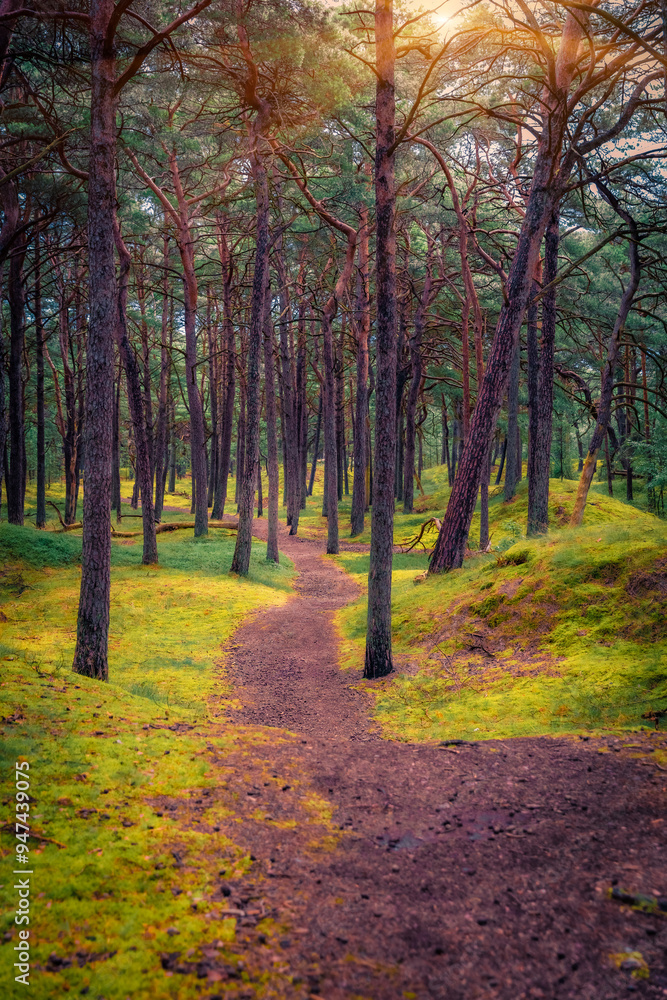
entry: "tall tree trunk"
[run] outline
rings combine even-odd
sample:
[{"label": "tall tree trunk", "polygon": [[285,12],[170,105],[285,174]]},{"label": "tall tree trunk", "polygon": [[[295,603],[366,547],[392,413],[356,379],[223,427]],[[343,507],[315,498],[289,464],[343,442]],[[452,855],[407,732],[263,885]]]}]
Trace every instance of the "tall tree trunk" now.
[{"label": "tall tree trunk", "polygon": [[122,512],[120,466],[120,404],[122,379],[120,365],[115,393],[113,420],[112,461],[112,504],[111,509],[116,511],[116,522],[121,524]]},{"label": "tall tree trunk", "polygon": [[642,378],[643,398],[644,422],[644,437],[646,442],[650,442],[649,400],[648,395],[647,368],[646,361],[646,351],[643,345],[640,350]]},{"label": "tall tree trunk", "polygon": [[507,408],[508,420],[505,481],[503,498],[505,502],[509,502],[515,495],[518,478],[517,474],[518,448],[518,413],[520,362],[520,342],[517,338],[512,359],[507,394]]},{"label": "tall tree trunk", "polygon": [[491,473],[491,450],[490,447],[487,456],[486,465],[483,471],[480,487],[480,551],[485,552],[489,546],[489,484]]},{"label": "tall tree trunk", "polygon": [[36,381],[37,425],[37,482],[36,527],[40,529],[46,527],[45,472],[45,412],[44,389],[44,334],[42,317],[41,294],[41,272],[40,235],[39,230],[35,236],[35,276],[34,299],[35,336],[36,344]]},{"label": "tall tree trunk", "polygon": [[297,332],[296,391],[299,459],[298,457],[298,493],[299,511],[306,508],[306,491],[308,427],[308,404],[306,392],[306,376],[307,350],[306,327],[306,307],[303,283],[303,272],[306,268],[300,268],[298,288],[299,300],[299,308]]},{"label": "tall tree trunk", "polygon": [[320,444],[321,428],[323,408],[323,392],[321,388],[319,396],[318,413],[316,427],[313,454],[310,478],[308,490],[308,495],[312,495],[313,490]]},{"label": "tall tree trunk", "polygon": [[231,303],[231,284],[233,276],[233,263],[227,240],[226,222],[223,217],[218,217],[218,245],[222,271],[223,287],[224,388],[224,398],[219,436],[219,452],[217,470],[217,479],[212,516],[216,519],[222,518],[227,495],[233,426],[234,406],[236,387],[236,346]]},{"label": "tall tree trunk", "polygon": [[397,416],[396,446],[395,487],[395,500],[403,502],[403,483],[405,452],[405,408],[404,401],[401,399]]},{"label": "tall tree trunk", "polygon": [[207,507],[211,507],[213,503],[214,489],[217,478],[218,444],[219,423],[218,416],[219,367],[217,325],[215,330],[212,325],[212,307],[211,290],[207,289],[207,322],[209,365],[209,385],[211,424],[209,474],[208,476]]},{"label": "tall tree trunk", "polygon": [[10,311],[9,413],[10,464],[7,485],[7,498],[8,520],[11,524],[20,525],[24,524],[24,405],[22,372],[25,341],[25,306],[23,276],[23,266],[26,249],[25,244],[13,249],[9,262],[9,275],[8,292]]},{"label": "tall tree trunk", "polygon": [[136,473],[142,499],[143,550],[141,562],[145,565],[157,564],[158,558],[152,490],[152,471],[150,458],[149,429],[146,422],[145,401],[138,364],[127,333],[127,297],[131,262],[130,255],[122,239],[119,228],[116,224],[115,231],[116,244],[120,261],[120,271],[118,281],[118,308],[116,322],[116,334],[119,350],[125,371],[128,402],[134,429],[136,453]]},{"label": "tall tree trunk", "polygon": [[507,435],[505,435],[502,447],[499,466],[498,471],[495,482],[496,485],[500,484],[502,477],[506,456],[507,446]]},{"label": "tall tree trunk", "polygon": [[340,335],[335,345],[334,373],[335,377],[335,395],[336,443],[338,502],[342,500],[344,487],[345,469],[344,453],[345,449],[345,430],[343,358],[345,331],[345,317],[342,316]]},{"label": "tall tree trunk", "polygon": [[[555,284],[545,292],[542,303],[542,338],[539,369],[539,381],[537,393],[537,417],[534,442],[531,434],[529,459],[530,463],[528,489],[528,517],[527,532],[529,536],[547,533],[549,523],[548,510],[553,412],[553,376],[556,318],[556,288]],[[547,287],[555,280],[558,263],[559,229],[559,211],[556,207],[549,221],[545,236],[544,282]]]},{"label": "tall tree trunk", "polygon": [[544,86],[542,93],[542,129],[537,146],[532,182],[506,287],[507,298],[501,310],[464,452],[436,545],[430,561],[429,572],[442,572],[462,565],[470,524],[476,503],[478,486],[489,443],[493,435],[529,295],[543,234],[554,207],[558,204],[573,162],[573,156],[558,169],[569,110],[568,97],[573,77],[578,65],[577,53],[586,29],[588,15],[577,12],[566,16],[553,72],[554,86]]},{"label": "tall tree trunk", "polygon": [[245,380],[241,383],[239,403],[239,410],[237,422],[236,474],[235,481],[235,501],[237,505],[237,513],[239,507],[241,496],[241,484],[243,480],[245,468],[246,420],[246,385]]},{"label": "tall tree trunk", "polygon": [[412,513],[414,500],[416,414],[416,409],[423,376],[423,366],[421,350],[425,321],[425,314],[431,299],[432,275],[432,262],[431,258],[432,244],[429,238],[425,283],[421,298],[415,314],[413,335],[410,339],[411,380],[406,405],[406,436],[404,484],[403,496],[404,502],[403,513]]},{"label": "tall tree trunk", "polygon": [[267,286],[264,338],[265,398],[266,418],[268,493],[268,527],[266,560],[275,563],[279,563],[278,534],[279,474],[277,440],[277,430],[273,325],[270,313],[270,305],[271,299],[270,290]]},{"label": "tall tree trunk", "polygon": [[[605,435],[605,457],[608,492],[608,496],[613,496],[613,478],[609,444],[609,435],[607,431]],[[581,466],[579,471],[583,471],[583,459],[582,457]]]},{"label": "tall tree trunk", "polygon": [[367,426],[369,355],[369,342],[371,318],[370,313],[369,286],[369,245],[368,210],[363,202],[360,207],[360,215],[361,223],[359,233],[355,326],[357,346],[356,369],[356,392],[355,415],[353,491],[351,514],[351,538],[361,534],[364,529],[364,514],[366,506],[366,474],[368,445]]},{"label": "tall tree trunk", "polygon": [[170,362],[169,346],[167,341],[170,329],[171,307],[168,284],[169,262],[169,248],[168,235],[163,236],[163,271],[160,358],[160,376],[157,427],[155,445],[155,519],[158,523],[161,519],[164,500],[164,488],[167,459],[168,401]]},{"label": "tall tree trunk", "polygon": [[587,497],[596,468],[598,454],[604,440],[610,420],[615,370],[618,360],[621,339],[625,326],[640,281],[639,237],[638,228],[633,218],[619,206],[618,202],[604,186],[599,185],[614,209],[628,225],[631,234],[628,245],[628,252],[630,263],[630,279],[624,291],[608,346],[606,360],[602,375],[600,399],[597,410],[597,419],[580,478],[574,506],[570,521],[570,527],[576,527],[582,524]]},{"label": "tall tree trunk", "polygon": [[444,392],[441,395],[441,412],[442,434],[442,446],[441,450],[440,465],[447,465],[448,481],[448,485],[452,486],[450,459],[449,432],[447,407]]},{"label": "tall tree trunk", "polygon": [[114,334],[117,318],[117,297],[114,252],[116,123],[115,119],[114,74],[115,62],[113,48],[107,37],[114,10],[114,0],[90,0],[91,116],[89,151],[88,210],[89,318],[86,362],[87,372],[84,425],[85,477],[81,585],[77,625],[77,639],[73,668],[76,673],[103,680],[109,679],[107,660],[110,591],[111,519],[110,515],[114,369]]},{"label": "tall tree trunk", "polygon": [[194,246],[187,206],[181,184],[175,153],[170,156],[171,172],[179,206],[180,222],[177,239],[183,267],[184,293],[185,360],[185,374],[190,422],[190,434],[192,481],[195,506],[194,536],[198,537],[208,534],[207,477],[204,416],[202,400],[197,379],[196,321],[198,290],[194,259]]},{"label": "tall tree trunk", "polygon": [[175,493],[176,479],[176,460],[177,440],[175,428],[175,405],[172,399],[170,415],[170,446],[169,469],[169,477],[168,492],[173,495]]},{"label": "tall tree trunk", "polygon": [[336,554],[339,550],[338,523],[338,496],[336,414],[334,359],[334,340],[331,319],[323,315],[322,327],[323,337],[323,360],[324,376],[323,389],[324,453],[325,461],[324,472],[325,476],[324,495],[327,523],[327,554]]},{"label": "tall tree trunk", "polygon": [[300,500],[298,478],[298,446],[293,361],[290,350],[290,331],[292,316],[289,289],[289,278],[283,257],[282,237],[278,240],[277,256],[277,269],[279,284],[280,317],[279,323],[281,387],[284,467],[284,486],[286,513],[286,522],[290,529],[290,534],[297,534],[300,506]]},{"label": "tall tree trunk", "polygon": [[[148,450],[150,471],[151,497],[152,499],[155,462],[155,455],[154,426],[150,371],[151,362],[150,355],[150,348],[146,315],[144,276],[143,268],[140,262],[135,273],[137,297],[140,309],[141,359],[142,363],[141,380],[146,441]],[[142,505],[143,503],[143,489],[142,491]]]},{"label": "tall tree trunk", "polygon": [[254,143],[251,158],[257,210],[256,215],[256,245],[246,372],[246,410],[245,468],[239,491],[239,515],[236,544],[231,571],[243,575],[247,575],[250,563],[255,483],[254,466],[259,444],[259,420],[260,398],[259,374],[260,358],[265,320],[265,296],[268,273],[269,219],[268,183],[265,163],[257,145],[262,132],[254,130]]},{"label": "tall tree trunk", "polygon": [[[8,457],[6,445],[7,424],[5,415],[6,411],[5,376],[5,361],[4,338],[0,334],[0,513],[2,504],[2,480],[4,477],[6,486],[8,478]],[[2,274],[2,266],[0,263],[0,278]],[[1,288],[0,290],[0,300],[1,298]]]},{"label": "tall tree trunk", "polygon": [[375,14],[376,70],[376,148],[375,171],[376,219],[376,397],[375,450],[369,579],[368,584],[368,617],[364,677],[373,678],[384,676],[392,670],[391,637],[391,601],[396,433],[396,249],[394,223],[396,194],[394,174],[395,98],[394,84],[395,44],[393,29],[393,0],[376,0]]}]

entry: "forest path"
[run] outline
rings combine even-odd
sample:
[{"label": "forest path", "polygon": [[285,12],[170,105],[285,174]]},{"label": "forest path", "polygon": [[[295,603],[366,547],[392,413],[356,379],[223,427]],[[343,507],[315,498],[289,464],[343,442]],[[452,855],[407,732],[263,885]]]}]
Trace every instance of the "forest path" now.
[{"label": "forest path", "polygon": [[[339,673],[333,612],[357,594],[356,586],[323,554],[323,543],[290,537],[281,526],[280,547],[297,567],[296,595],[283,606],[267,609],[239,628],[226,648],[225,669],[241,708],[230,713],[233,722],[259,732],[256,754],[238,751],[216,759],[225,793],[238,789],[227,833],[254,858],[251,871],[236,882],[232,897],[274,918],[274,933],[250,915],[240,921],[236,945],[240,955],[271,969],[272,995],[297,1000],[615,1000],[632,992],[651,998],[667,997],[667,921],[664,916],[638,913],[607,898],[612,883],[636,892],[664,892],[664,776],[656,751],[665,749],[665,734],[628,734],[627,738],[545,738],[489,741],[445,747],[396,743],[373,735],[364,695],[350,689],[362,672]],[[636,957],[621,971],[609,956],[638,951],[651,969],[651,980],[631,977]],[[322,810],[319,847],[313,837],[318,802],[331,804]],[[265,534],[266,522],[255,521],[255,535]],[[333,822],[337,843],[325,841]]]},{"label": "forest path", "polygon": [[[322,544],[290,535],[283,529],[280,536],[280,551],[292,560],[299,574],[295,582],[295,595],[284,605],[265,609],[236,631],[226,650],[233,652],[231,671],[244,706],[240,717],[245,723],[286,728],[298,733],[323,739],[367,741],[372,738],[368,733],[369,721],[363,694],[352,689],[338,667],[338,639],[332,619],[333,612],[359,596],[359,587],[332,561],[322,557]],[[267,531],[266,520],[256,519],[252,534],[265,540]]]}]

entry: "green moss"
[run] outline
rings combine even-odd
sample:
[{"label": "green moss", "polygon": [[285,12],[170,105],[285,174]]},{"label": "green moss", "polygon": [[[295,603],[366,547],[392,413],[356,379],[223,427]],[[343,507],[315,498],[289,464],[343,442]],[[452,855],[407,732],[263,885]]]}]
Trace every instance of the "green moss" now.
[{"label": "green moss", "polygon": [[[5,568],[0,587],[0,757],[5,801],[12,801],[14,761],[30,762],[32,896],[30,934],[33,992],[40,997],[85,991],[114,1000],[130,997],[187,998],[200,996],[197,977],[167,977],[160,966],[160,953],[177,950],[199,956],[203,947],[217,945],[220,959],[235,963],[236,919],[217,915],[220,905],[209,900],[223,877],[236,878],[246,872],[251,862],[239,845],[219,830],[234,808],[233,794],[218,798],[193,821],[175,821],[164,807],[165,798],[187,812],[191,799],[219,786],[225,770],[210,771],[210,746],[220,758],[241,751],[251,760],[267,742],[263,732],[224,724],[221,710],[232,695],[219,671],[221,645],[239,623],[256,610],[288,599],[293,572],[290,564],[269,568],[262,543],[254,545],[249,578],[241,580],[228,574],[235,539],[219,532],[197,543],[188,532],[158,536],[159,567],[142,567],[140,544],[113,545],[109,684],[102,683],[71,673],[80,573],[80,539],[67,534],[1,525],[0,542]],[[0,934],[14,931],[15,895],[11,878],[0,889]],[[302,825],[312,824],[314,841],[324,834],[325,805],[311,802],[296,817]],[[13,938],[0,947],[3,980],[12,982]],[[13,864],[14,830],[3,828],[0,845],[4,866]],[[52,951],[73,963],[61,969],[46,964]],[[251,976],[253,995],[264,996],[263,973]],[[77,953],[94,956],[79,963]],[[176,940],[166,931],[177,928]]]},{"label": "green moss", "polygon": [[[454,737],[469,739],[634,728],[646,724],[641,715],[667,705],[667,607],[663,553],[667,550],[667,525],[617,501],[609,502],[610,518],[575,530],[561,529],[544,538],[516,541],[500,555],[480,554],[467,559],[463,568],[441,576],[423,578],[427,556],[414,554],[394,557],[392,620],[397,673],[373,686],[376,715],[387,735],[400,739],[431,740]],[[337,613],[343,641],[342,665],[358,667],[362,661],[366,620],[366,599],[362,598]],[[366,554],[344,553],[337,557],[340,565],[364,584],[369,567]],[[616,517],[619,507],[629,514],[626,519]]]}]

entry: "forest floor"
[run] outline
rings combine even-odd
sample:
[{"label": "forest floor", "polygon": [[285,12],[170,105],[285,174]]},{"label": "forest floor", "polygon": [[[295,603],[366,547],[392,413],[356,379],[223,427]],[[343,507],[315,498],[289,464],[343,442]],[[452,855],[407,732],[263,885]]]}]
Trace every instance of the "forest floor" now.
[{"label": "forest floor", "polygon": [[[243,768],[254,789],[238,804],[233,837],[252,852],[253,868],[233,887],[236,899],[254,900],[254,908],[290,916],[278,948],[293,977],[286,997],[440,1000],[521,1000],[535,997],[610,1000],[633,992],[642,997],[667,997],[667,915],[623,905],[609,896],[612,888],[657,897],[664,885],[664,818],[657,807],[667,779],[654,754],[666,745],[665,734],[645,731],[627,736],[512,739],[438,745],[414,745],[381,739],[373,729],[360,676],[339,671],[334,611],[356,596],[356,585],[323,553],[322,543],[290,536],[282,528],[279,545],[299,571],[294,598],[260,612],[236,631],[226,647],[225,670],[239,704],[231,716],[236,724],[267,727],[267,741],[250,766],[245,756],[224,758],[224,768]],[[291,820],[291,788],[313,791],[332,805],[337,844],[310,846],[310,832]],[[252,919],[239,928],[236,946],[241,952],[277,946],[252,929]],[[289,776],[281,788],[269,779],[278,774]],[[266,525],[255,521],[260,538]]]},{"label": "forest floor", "polygon": [[[580,533],[561,528],[573,485],[552,482],[554,532],[541,542],[515,538],[525,513],[525,490],[512,505],[491,504],[498,551],[470,557],[459,573],[423,581],[426,554],[395,555],[393,594],[395,673],[379,682],[361,681],[368,544],[341,541],[341,556],[326,557],[319,497],[312,497],[296,538],[280,527],[281,566],[265,561],[266,520],[257,520],[249,578],[229,575],[235,535],[218,530],[202,541],[183,531],[159,536],[160,566],[141,567],[141,537],[114,539],[109,682],[104,684],[70,673],[79,583],[80,538],[73,534],[0,525],[0,761],[10,787],[14,760],[31,760],[32,993],[39,1000],[71,994],[106,1000],[606,1000],[627,996],[667,998],[664,807],[667,784],[667,733],[650,730],[641,713],[664,702],[666,580],[664,524],[611,498],[597,498]],[[11,982],[15,940],[13,878],[0,885],[0,979]],[[440,497],[426,497],[421,514],[396,516],[396,542],[407,538]],[[169,520],[188,519],[190,499],[185,490],[169,499]],[[0,854],[9,865],[15,840],[5,812]],[[442,469],[423,479],[438,492]],[[435,640],[447,656],[436,662],[429,651]]]}]

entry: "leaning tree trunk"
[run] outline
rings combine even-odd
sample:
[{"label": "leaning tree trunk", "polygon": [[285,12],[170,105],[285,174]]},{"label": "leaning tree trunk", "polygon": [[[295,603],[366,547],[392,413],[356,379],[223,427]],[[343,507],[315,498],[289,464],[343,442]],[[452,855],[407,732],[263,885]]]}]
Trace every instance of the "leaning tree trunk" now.
[{"label": "leaning tree trunk", "polygon": [[118,282],[118,305],[116,331],[118,346],[125,372],[129,407],[134,429],[136,453],[136,476],[141,491],[142,505],[143,545],[142,561],[144,565],[157,564],[158,558],[152,490],[152,473],[149,438],[150,430],[146,421],[145,401],[138,364],[127,333],[127,295],[131,262],[130,255],[122,239],[119,228],[116,223],[115,235],[120,264],[120,272]]},{"label": "leaning tree trunk", "polygon": [[250,563],[255,482],[254,469],[259,443],[259,421],[260,399],[259,373],[261,348],[265,317],[265,288],[268,270],[269,220],[268,181],[263,157],[257,147],[258,134],[255,133],[255,146],[252,152],[252,166],[257,210],[255,262],[251,303],[250,327],[247,348],[245,466],[239,490],[239,515],[236,544],[231,571],[243,575],[247,575]]},{"label": "leaning tree trunk", "polygon": [[528,486],[528,513],[527,532],[529,536],[543,534],[548,530],[548,510],[553,410],[553,376],[556,318],[556,287],[553,283],[557,273],[559,235],[559,213],[557,207],[551,216],[545,235],[544,281],[546,290],[542,303],[542,340],[539,365],[539,379],[536,396],[537,419],[534,434],[530,440],[530,464]]},{"label": "leaning tree trunk", "polygon": [[267,284],[264,344],[265,395],[268,487],[268,527],[266,560],[275,563],[279,563],[278,532],[279,476],[277,437],[274,348],[273,326],[270,311],[270,290]]},{"label": "leaning tree trunk", "polygon": [[628,246],[631,275],[622,297],[612,333],[608,344],[607,357],[602,376],[600,399],[597,410],[597,418],[595,427],[581,474],[574,506],[570,521],[570,527],[578,527],[582,522],[588,493],[596,470],[598,453],[604,441],[611,416],[611,406],[614,384],[614,374],[618,359],[622,334],[640,281],[639,237],[638,228],[634,219],[620,207],[617,201],[604,185],[600,184],[600,188],[614,209],[628,225],[631,234]]},{"label": "leaning tree trunk", "polygon": [[395,43],[393,29],[393,0],[376,0],[375,11],[376,67],[376,150],[375,173],[376,217],[376,396],[375,451],[368,600],[367,634],[364,677],[373,678],[384,676],[392,670],[391,637],[391,598],[393,543],[395,454],[396,448],[396,248],[394,222],[396,194],[394,172],[395,108],[394,71],[395,63]]},{"label": "leaning tree trunk", "polygon": [[114,10],[114,0],[90,0],[91,115],[89,150],[88,211],[89,313],[86,363],[87,369],[84,427],[85,477],[81,585],[77,625],[77,639],[73,668],[76,673],[103,680],[108,680],[108,640],[110,593],[111,519],[111,470],[114,370],[113,346],[117,315],[116,280],[114,254],[114,223],[116,207],[115,174],[116,131],[114,85],[114,60],[107,36]]},{"label": "leaning tree trunk", "polygon": [[569,175],[572,159],[558,169],[569,110],[568,97],[573,77],[578,65],[577,54],[585,31],[588,14],[566,16],[554,68],[555,89],[545,86],[542,93],[543,118],[530,191],[506,287],[507,299],[501,310],[470,429],[439,536],[430,561],[429,573],[442,572],[462,565],[471,521],[476,503],[478,487],[488,447],[493,435],[528,299],[545,228]]}]

